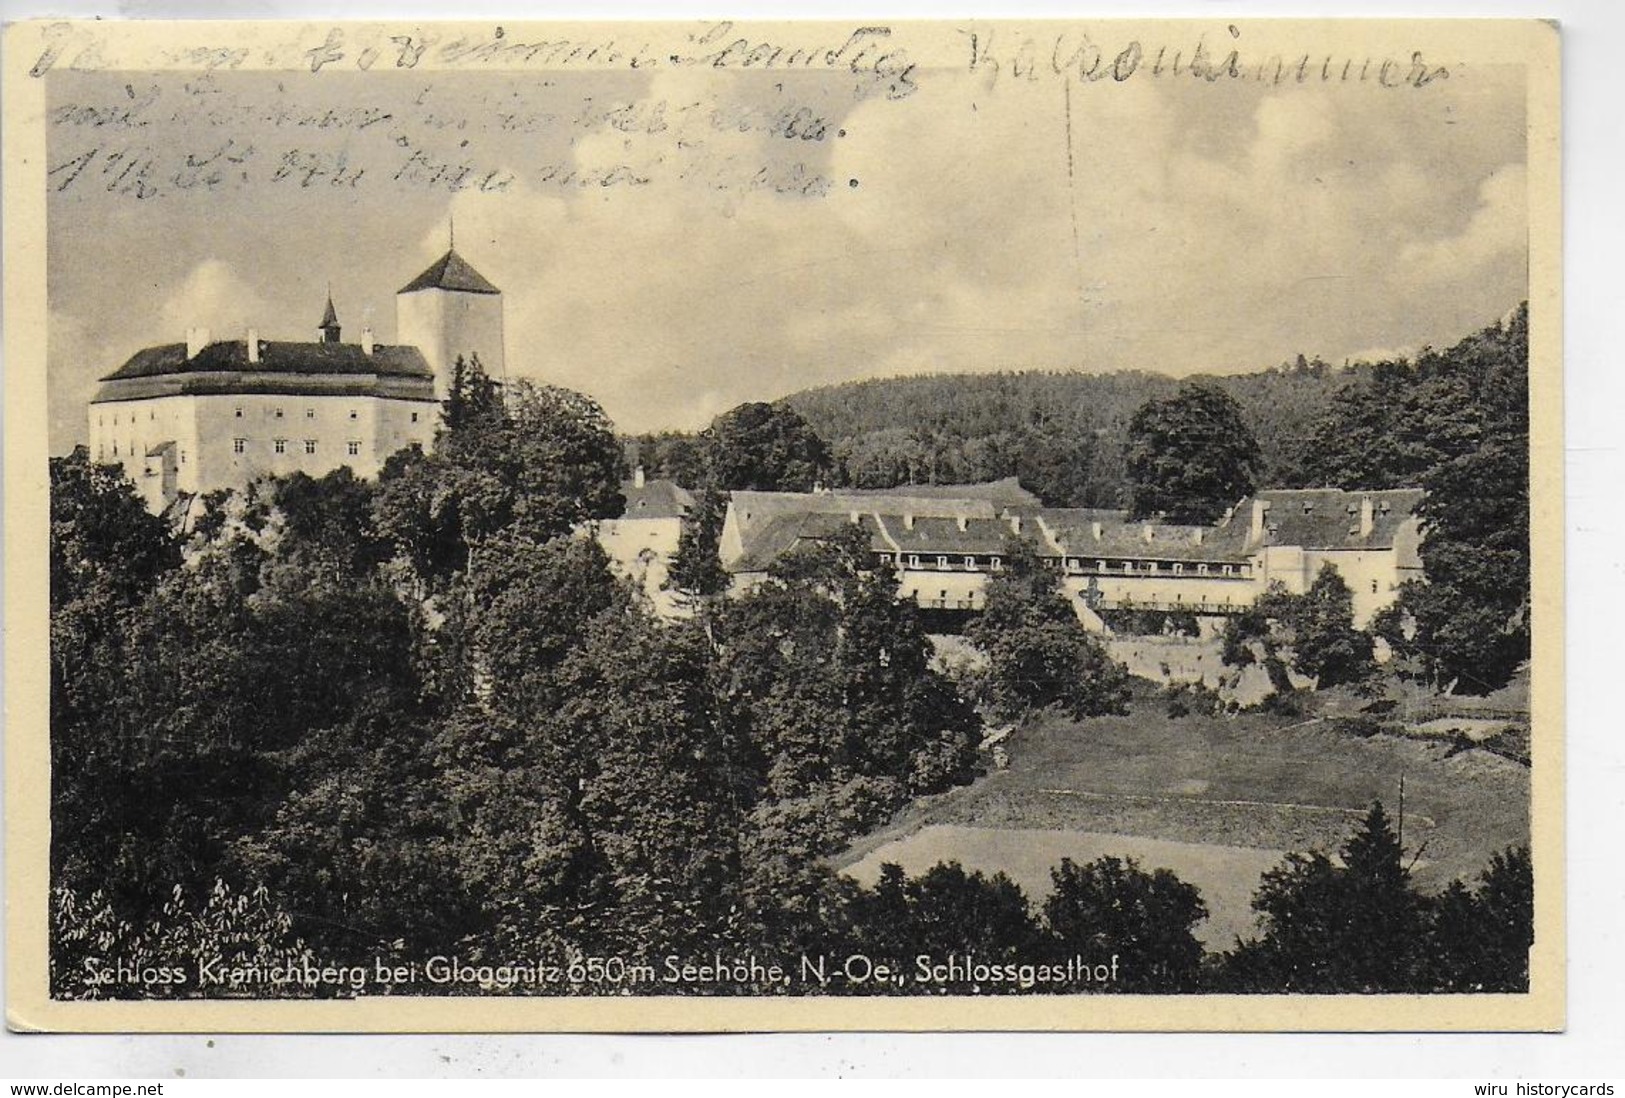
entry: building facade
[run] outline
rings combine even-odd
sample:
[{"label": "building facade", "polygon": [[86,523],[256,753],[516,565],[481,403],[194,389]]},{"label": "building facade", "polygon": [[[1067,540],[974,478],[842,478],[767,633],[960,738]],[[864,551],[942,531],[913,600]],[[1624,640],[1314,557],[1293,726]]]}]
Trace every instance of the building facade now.
[{"label": "building facade", "polygon": [[1121,510],[1047,508],[1008,498],[991,498],[985,486],[966,486],[967,492],[922,496],[907,488],[891,493],[733,493],[721,541],[722,561],[741,590],[765,579],[773,562],[800,544],[829,537],[845,523],[865,528],[876,563],[896,571],[901,595],[932,611],[974,612],[984,608],[987,578],[1001,569],[1009,536],[1030,538],[1042,559],[1059,573],[1080,619],[1091,628],[1104,629],[1101,611],[1152,610],[1216,619],[1243,611],[1276,582],[1292,593],[1306,592],[1325,563],[1332,563],[1352,590],[1355,624],[1362,626],[1393,601],[1402,582],[1421,577],[1419,491],[1264,490],[1240,502],[1213,525],[1181,525],[1131,518]]}]

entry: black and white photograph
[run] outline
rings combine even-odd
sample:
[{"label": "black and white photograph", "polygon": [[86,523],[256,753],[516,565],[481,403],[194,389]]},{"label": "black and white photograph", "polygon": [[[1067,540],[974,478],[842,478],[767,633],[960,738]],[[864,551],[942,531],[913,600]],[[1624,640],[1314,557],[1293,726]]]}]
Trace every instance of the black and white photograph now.
[{"label": "black and white photograph", "polygon": [[39,326],[7,333],[8,761],[12,922],[11,1017],[44,1029],[1551,1028],[1562,1024],[1561,300],[1556,279],[1557,34],[1544,22],[1216,21],[15,25],[7,30],[7,305],[27,300]]}]

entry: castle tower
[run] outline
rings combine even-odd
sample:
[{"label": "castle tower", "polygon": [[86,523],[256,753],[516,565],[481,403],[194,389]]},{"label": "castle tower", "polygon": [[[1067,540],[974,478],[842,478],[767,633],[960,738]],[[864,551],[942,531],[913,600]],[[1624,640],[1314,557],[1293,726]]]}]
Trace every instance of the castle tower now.
[{"label": "castle tower", "polygon": [[438,260],[397,293],[397,342],[418,348],[434,371],[436,392],[442,400],[448,394],[453,363],[459,355],[467,359],[477,355],[487,375],[498,380],[505,376],[502,293],[451,248]]}]

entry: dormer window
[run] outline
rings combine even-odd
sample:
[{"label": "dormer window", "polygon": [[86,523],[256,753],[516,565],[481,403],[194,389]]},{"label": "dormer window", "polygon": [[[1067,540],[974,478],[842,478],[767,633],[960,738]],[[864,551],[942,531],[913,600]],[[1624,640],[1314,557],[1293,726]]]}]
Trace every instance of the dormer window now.
[{"label": "dormer window", "polygon": [[968,571],[976,571],[977,569],[975,556],[967,555],[963,559],[964,568]]}]

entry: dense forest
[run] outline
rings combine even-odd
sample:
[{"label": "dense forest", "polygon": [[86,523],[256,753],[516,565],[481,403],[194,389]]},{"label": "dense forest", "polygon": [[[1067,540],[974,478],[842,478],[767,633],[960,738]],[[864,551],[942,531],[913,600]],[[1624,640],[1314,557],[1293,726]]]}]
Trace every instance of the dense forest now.
[{"label": "dense forest", "polygon": [[[1125,506],[1129,496],[1124,442],[1134,413],[1148,401],[1174,395],[1181,383],[1176,377],[1136,372],[1092,375],[1054,372],[1022,372],[978,375],[927,375],[847,383],[793,394],[779,403],[799,413],[830,449],[827,484],[878,489],[913,483],[962,483],[1015,476],[1051,506]],[[1325,414],[1337,390],[1363,373],[1362,365],[1341,370],[1301,358],[1264,372],[1207,379],[1237,400],[1264,458],[1262,484],[1291,485],[1303,479],[1302,460],[1315,425]],[[693,484],[705,473],[701,438],[669,432],[637,437],[636,451],[649,472]]]}]

